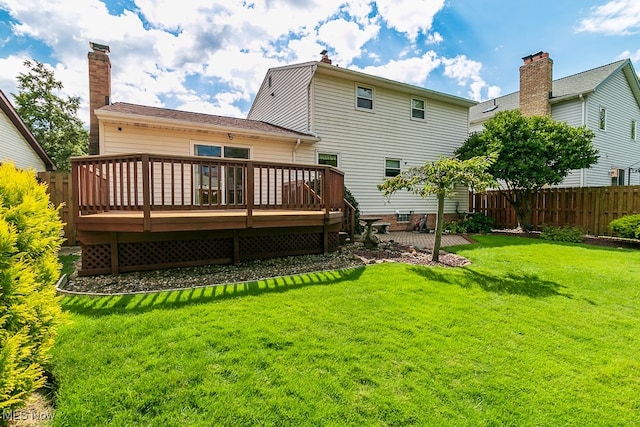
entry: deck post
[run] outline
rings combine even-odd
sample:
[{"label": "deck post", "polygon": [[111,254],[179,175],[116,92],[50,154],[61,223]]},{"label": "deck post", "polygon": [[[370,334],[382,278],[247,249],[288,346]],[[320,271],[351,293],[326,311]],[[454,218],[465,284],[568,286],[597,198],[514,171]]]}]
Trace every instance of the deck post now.
[{"label": "deck post", "polygon": [[[73,219],[73,223],[77,225],[80,209],[80,196],[79,185],[80,181],[79,179],[80,167],[79,163],[72,160],[72,164],[71,171],[72,171],[71,180],[72,200],[73,200],[71,208],[72,210],[71,214]],[[72,233],[77,234],[75,225]]]},{"label": "deck post", "polygon": [[150,231],[151,227],[150,212],[151,208],[150,203],[150,194],[151,188],[149,172],[150,170],[150,155],[146,153],[142,155],[141,160],[142,172],[143,194],[143,231]]},{"label": "deck post", "polygon": [[246,179],[246,207],[247,215],[246,219],[247,223],[247,228],[253,228],[253,215],[252,217],[254,202],[254,166],[253,162],[248,162],[246,166],[246,172],[247,170]]},{"label": "deck post", "polygon": [[118,242],[118,235],[115,231],[110,234],[110,240],[111,262],[111,274],[115,275],[119,274],[119,265]]}]

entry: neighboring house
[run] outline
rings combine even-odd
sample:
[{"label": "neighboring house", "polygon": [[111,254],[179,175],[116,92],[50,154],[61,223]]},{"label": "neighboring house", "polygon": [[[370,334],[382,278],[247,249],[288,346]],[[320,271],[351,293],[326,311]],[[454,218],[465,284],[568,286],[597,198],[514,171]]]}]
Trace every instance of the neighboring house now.
[{"label": "neighboring house", "polygon": [[[435,197],[425,200],[406,192],[397,192],[388,202],[377,189],[378,184],[402,171],[442,156],[452,156],[468,135],[468,109],[477,103],[473,101],[335,66],[325,55],[322,60],[274,68],[268,71],[248,115],[248,119],[263,121],[304,133],[316,134],[320,139],[316,144],[298,152],[298,162],[328,164],[339,167],[345,174],[345,185],[352,192],[359,203],[362,215],[380,217],[389,222],[392,230],[410,229],[413,221],[421,214],[428,213],[432,222],[436,211]],[[468,193],[463,189],[457,197],[446,201],[445,212],[450,216],[467,211]]]},{"label": "neighboring house", "polygon": [[554,119],[575,126],[585,126],[595,132],[594,145],[599,151],[599,161],[589,169],[573,170],[560,186],[565,187],[640,184],[640,86],[637,75],[629,58],[556,80],[552,78],[553,62],[547,53],[540,52],[523,58],[524,63],[520,68],[520,91],[478,104],[470,108],[470,131],[482,131],[484,122],[500,111],[519,109],[526,115],[549,115]]},{"label": "neighboring house", "polygon": [[17,167],[21,169],[31,169],[38,172],[55,170],[55,165],[42,148],[37,141],[18,114],[4,93],[0,89],[0,163],[6,161],[10,161]]}]

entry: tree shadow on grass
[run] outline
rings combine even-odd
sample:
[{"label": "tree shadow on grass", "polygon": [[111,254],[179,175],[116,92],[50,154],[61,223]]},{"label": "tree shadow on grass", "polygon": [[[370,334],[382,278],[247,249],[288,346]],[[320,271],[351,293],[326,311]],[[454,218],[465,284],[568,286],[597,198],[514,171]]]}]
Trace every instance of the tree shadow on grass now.
[{"label": "tree shadow on grass", "polygon": [[63,297],[61,302],[63,309],[73,313],[96,317],[122,313],[141,313],[159,309],[174,309],[188,305],[209,303],[209,302],[249,296],[256,296],[268,293],[281,293],[310,286],[330,286],[346,281],[358,280],[364,271],[364,266],[356,268],[334,271],[311,273],[240,283],[219,285],[170,291],[165,291],[142,294],[135,294],[104,296],[97,296],[75,295]]},{"label": "tree shadow on grass", "polygon": [[470,268],[462,268],[456,269],[455,274],[451,274],[450,270],[443,271],[438,269],[419,267],[415,266],[410,269],[414,273],[427,279],[433,281],[455,285],[465,288],[469,288],[477,286],[486,291],[501,294],[521,295],[533,298],[541,298],[557,296],[561,296],[570,299],[574,297],[571,294],[560,292],[567,287],[551,281],[545,280],[534,274],[527,274],[507,273],[503,275],[493,275],[475,270]]}]

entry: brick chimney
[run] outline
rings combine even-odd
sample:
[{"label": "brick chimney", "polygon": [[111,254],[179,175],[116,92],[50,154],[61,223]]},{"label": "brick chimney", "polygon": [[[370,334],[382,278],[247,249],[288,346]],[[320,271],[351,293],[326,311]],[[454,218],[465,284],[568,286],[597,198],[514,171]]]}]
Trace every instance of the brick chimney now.
[{"label": "brick chimney", "polygon": [[326,63],[330,65],[332,64],[332,60],[330,59],[328,55],[328,51],[326,49],[321,52],[321,58],[320,62]]},{"label": "brick chimney", "polygon": [[99,126],[97,117],[94,112],[98,108],[110,104],[111,90],[111,66],[108,54],[110,50],[108,46],[90,42],[90,46],[93,51],[88,53],[89,79],[89,90],[90,94],[89,98],[90,108],[90,127],[89,154],[94,155],[99,154]]},{"label": "brick chimney", "polygon": [[541,115],[551,116],[551,106],[549,100],[552,95],[552,80],[553,60],[549,59],[549,54],[542,51],[522,58],[524,63],[520,68],[520,111],[524,116]]}]

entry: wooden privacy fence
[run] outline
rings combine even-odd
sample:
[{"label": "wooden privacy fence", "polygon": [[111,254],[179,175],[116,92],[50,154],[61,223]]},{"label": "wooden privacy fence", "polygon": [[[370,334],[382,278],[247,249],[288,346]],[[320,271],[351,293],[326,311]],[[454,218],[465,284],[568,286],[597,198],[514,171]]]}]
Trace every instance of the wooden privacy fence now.
[{"label": "wooden privacy fence", "polygon": [[74,219],[72,212],[72,205],[73,201],[71,185],[71,177],[70,173],[60,172],[38,172],[38,179],[48,185],[48,192],[52,203],[55,207],[62,205],[60,212],[61,220],[65,223],[64,230],[64,236],[66,240],[65,245],[76,245],[76,237]]},{"label": "wooden privacy fence", "polygon": [[[544,225],[567,226],[579,226],[589,235],[613,235],[608,224],[613,220],[628,215],[640,213],[640,186],[609,186],[601,187],[548,188],[540,191],[534,195],[532,202],[532,212],[531,225],[537,230]],[[507,201],[505,197],[496,190],[477,194],[470,193],[469,206],[469,212],[479,212],[494,218],[496,228],[515,228],[517,224],[517,218],[514,210]]]}]

